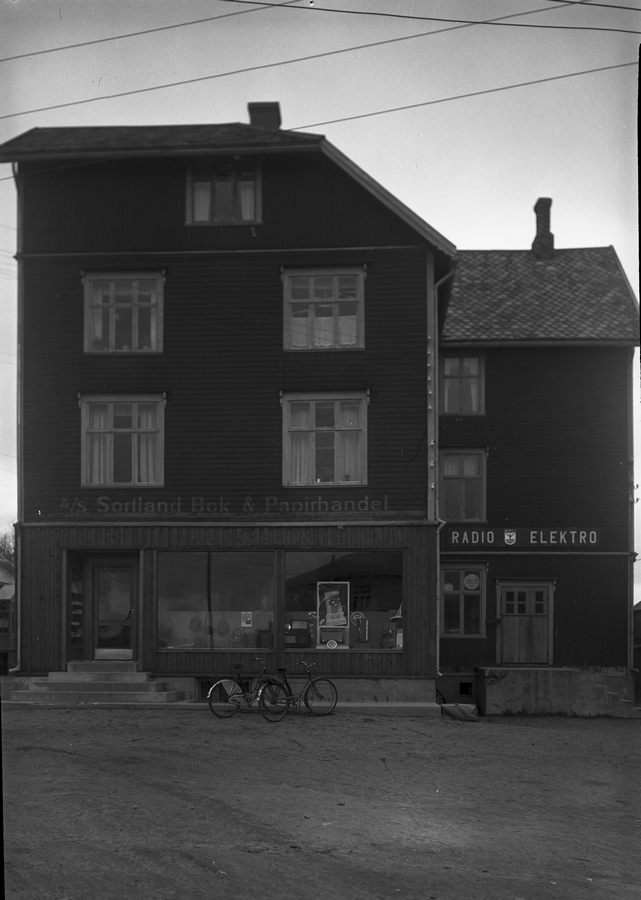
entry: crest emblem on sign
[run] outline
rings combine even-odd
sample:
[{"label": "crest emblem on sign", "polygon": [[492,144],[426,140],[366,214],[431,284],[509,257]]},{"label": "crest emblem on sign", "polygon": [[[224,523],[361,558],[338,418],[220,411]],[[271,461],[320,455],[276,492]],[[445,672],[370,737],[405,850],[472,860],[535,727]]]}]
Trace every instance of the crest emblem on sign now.
[{"label": "crest emblem on sign", "polygon": [[504,535],[505,543],[508,545],[514,545],[516,542],[516,530],[505,530]]}]

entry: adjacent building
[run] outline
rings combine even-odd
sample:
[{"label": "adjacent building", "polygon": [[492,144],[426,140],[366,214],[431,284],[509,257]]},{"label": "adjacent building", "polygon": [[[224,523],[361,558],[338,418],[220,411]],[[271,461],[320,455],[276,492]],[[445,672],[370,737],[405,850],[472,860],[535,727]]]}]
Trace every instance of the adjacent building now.
[{"label": "adjacent building", "polygon": [[555,250],[549,228],[549,200],[537,203],[538,232],[532,251],[460,251],[320,136],[282,131],[278,103],[249,104],[250,124],[32,129],[0,147],[0,161],[14,162],[19,204],[20,509],[17,529],[19,586],[15,673],[27,683],[79,663],[127,663],[196,700],[213,677],[242,662],[247,672],[310,661],[339,682],[341,697],[418,700],[471,698],[493,712],[497,667],[524,688],[532,671],[581,676],[599,667],[626,685],[631,683],[631,358],[638,331],[635,301],[612,249]]}]

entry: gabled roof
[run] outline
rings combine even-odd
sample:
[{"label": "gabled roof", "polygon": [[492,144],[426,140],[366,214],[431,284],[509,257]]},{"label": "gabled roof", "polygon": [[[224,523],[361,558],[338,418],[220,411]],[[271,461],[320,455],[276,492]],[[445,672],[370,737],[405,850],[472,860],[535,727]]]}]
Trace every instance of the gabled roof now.
[{"label": "gabled roof", "polygon": [[21,161],[93,156],[114,156],[138,154],[142,155],[229,152],[236,150],[263,152],[276,149],[298,149],[317,146],[325,139],[322,135],[302,134],[240,123],[217,124],[138,126],[107,126],[34,128],[0,145],[0,162]]},{"label": "gabled roof", "polygon": [[487,250],[459,251],[457,268],[442,336],[443,343],[491,343],[514,342],[534,343],[585,342],[618,342],[636,345],[639,341],[639,312],[638,305],[613,247],[591,248],[553,250],[550,258],[538,258],[533,251]]},{"label": "gabled roof", "polygon": [[261,155],[285,152],[319,152],[332,161],[438,250],[451,258],[456,254],[456,247],[327,141],[324,136],[237,123],[221,124],[141,126],[111,126],[35,128],[0,145],[0,162],[48,161],[93,158],[119,158],[171,156],[189,156],[236,153]]}]

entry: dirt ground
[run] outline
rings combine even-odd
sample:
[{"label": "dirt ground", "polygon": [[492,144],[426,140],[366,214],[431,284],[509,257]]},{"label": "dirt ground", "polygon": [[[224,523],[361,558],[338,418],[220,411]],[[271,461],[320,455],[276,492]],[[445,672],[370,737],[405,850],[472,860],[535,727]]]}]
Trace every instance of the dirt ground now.
[{"label": "dirt ground", "polygon": [[512,717],[465,724],[448,719],[406,718],[339,712],[325,719],[294,713],[278,724],[267,723],[258,714],[242,712],[227,722],[214,719],[206,707],[147,709],[13,707],[2,704],[5,880],[8,900],[184,900],[375,900],[393,898],[429,900],[614,900],[641,897],[641,720]]}]

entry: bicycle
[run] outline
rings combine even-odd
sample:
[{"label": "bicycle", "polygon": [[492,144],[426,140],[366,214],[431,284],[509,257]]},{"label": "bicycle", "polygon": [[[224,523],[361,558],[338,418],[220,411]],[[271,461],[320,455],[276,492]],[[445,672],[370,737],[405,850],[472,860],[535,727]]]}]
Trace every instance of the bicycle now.
[{"label": "bicycle", "polygon": [[242,680],[240,673],[243,667],[241,663],[233,666],[236,671],[235,677],[219,679],[211,687],[207,696],[209,708],[213,715],[219,718],[228,718],[234,715],[241,707],[249,709],[260,696],[266,685],[274,685],[274,677],[267,674],[266,663],[262,658],[253,658],[263,664],[263,672],[258,676],[250,676],[250,680]]},{"label": "bicycle", "polygon": [[280,721],[291,708],[298,709],[303,702],[309,712],[318,716],[324,716],[330,714],[336,706],[338,698],[338,693],[335,684],[325,677],[312,677],[310,670],[318,667],[316,663],[301,662],[299,665],[305,666],[307,678],[298,694],[294,694],[286,674],[287,666],[278,668],[279,677],[277,681],[270,683],[268,690],[261,692],[259,696],[259,706],[261,713],[266,720],[272,722]]}]

